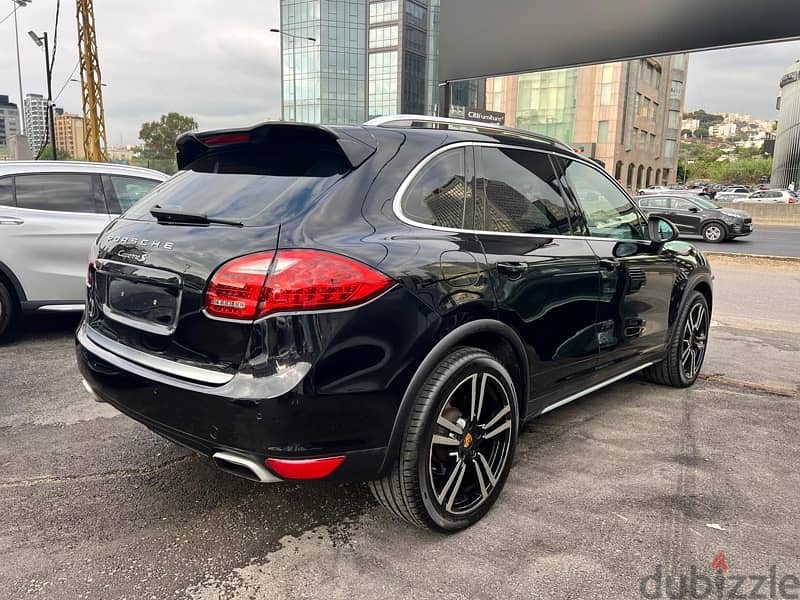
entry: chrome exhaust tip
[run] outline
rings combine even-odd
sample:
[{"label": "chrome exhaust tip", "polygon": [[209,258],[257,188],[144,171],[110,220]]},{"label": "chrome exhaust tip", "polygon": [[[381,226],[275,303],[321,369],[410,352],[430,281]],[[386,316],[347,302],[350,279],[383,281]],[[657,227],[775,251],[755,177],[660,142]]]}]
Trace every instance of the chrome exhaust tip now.
[{"label": "chrome exhaust tip", "polygon": [[266,467],[251,459],[241,455],[228,452],[217,452],[212,455],[212,458],[218,468],[233,475],[262,483],[274,483],[283,481],[266,469]]},{"label": "chrome exhaust tip", "polygon": [[87,392],[91,395],[96,402],[105,403],[105,401],[99,396],[85,379],[81,380],[83,386]]}]

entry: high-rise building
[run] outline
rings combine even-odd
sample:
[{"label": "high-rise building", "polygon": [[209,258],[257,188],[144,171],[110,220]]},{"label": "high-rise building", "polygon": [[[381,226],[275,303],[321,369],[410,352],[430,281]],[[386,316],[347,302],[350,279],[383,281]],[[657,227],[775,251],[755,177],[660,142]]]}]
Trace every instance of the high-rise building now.
[{"label": "high-rise building", "polygon": [[430,84],[438,76],[438,0],[378,0],[368,2],[368,118],[390,114],[423,114],[430,108],[433,91]]},{"label": "high-rise building", "polygon": [[[281,29],[286,35],[282,35],[282,111],[285,120],[330,123],[360,123],[371,117],[400,113],[424,114],[437,111],[438,102],[438,34],[439,0],[281,0]],[[315,37],[315,43],[303,38]]]},{"label": "high-rise building", "polygon": [[27,94],[24,99],[23,104],[26,134],[27,134],[31,151],[35,157],[47,143],[48,133],[48,119],[47,114],[48,102],[46,98],[39,94]]},{"label": "high-rise building", "polygon": [[9,149],[10,139],[19,134],[19,113],[18,106],[10,101],[8,95],[0,95],[0,158],[7,157],[9,153]]},{"label": "high-rise building", "polygon": [[770,182],[772,186],[786,188],[793,183],[796,190],[800,181],[800,59],[786,69],[780,83],[780,110],[776,137],[775,141],[773,162]]},{"label": "high-rise building", "polygon": [[86,154],[84,145],[85,137],[85,129],[84,118],[80,116],[68,113],[55,116],[55,131],[56,145],[58,152],[65,152],[75,159],[81,160],[85,160]]},{"label": "high-rise building", "polygon": [[621,184],[633,191],[651,185],[675,182],[688,55],[679,54],[669,57],[650,58],[487,79],[486,87],[486,109],[504,114],[505,124],[555,137],[573,145],[578,151],[600,162]]},{"label": "high-rise building", "polygon": [[[367,2],[363,0],[281,0],[281,30],[285,35],[281,35],[282,59],[282,112],[284,120],[318,123],[361,123],[366,115],[366,40]],[[317,41],[305,39],[311,37]]]}]

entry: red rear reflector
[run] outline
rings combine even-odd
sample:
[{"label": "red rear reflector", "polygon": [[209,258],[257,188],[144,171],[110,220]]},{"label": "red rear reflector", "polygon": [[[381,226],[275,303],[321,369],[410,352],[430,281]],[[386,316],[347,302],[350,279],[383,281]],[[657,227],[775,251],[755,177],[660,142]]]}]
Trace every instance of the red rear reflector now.
[{"label": "red rear reflector", "polygon": [[272,313],[323,310],[354,306],[373,298],[390,287],[394,282],[381,273],[359,262],[339,255],[317,250],[297,249],[251,255],[235,259],[223,265],[212,278],[205,296],[205,308],[209,315],[233,319],[250,320]]},{"label": "red rear reflector", "polygon": [[201,138],[201,142],[207,146],[214,146],[230,144],[247,143],[250,141],[250,133],[228,133],[224,134],[213,135],[206,138]]},{"label": "red rear reflector", "polygon": [[311,459],[289,459],[267,458],[265,462],[267,466],[278,476],[285,479],[303,479],[307,480],[320,479],[328,476],[340,466],[345,460],[345,456],[339,456],[335,457],[331,457]]}]

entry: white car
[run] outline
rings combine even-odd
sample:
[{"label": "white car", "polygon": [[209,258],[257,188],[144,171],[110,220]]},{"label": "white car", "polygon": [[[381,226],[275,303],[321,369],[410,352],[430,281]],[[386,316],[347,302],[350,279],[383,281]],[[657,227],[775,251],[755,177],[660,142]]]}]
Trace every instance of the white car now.
[{"label": "white car", "polygon": [[113,164],[63,161],[0,161],[0,340],[10,335],[24,313],[82,311],[86,293],[86,279],[89,251],[96,237],[109,223],[168,177],[163,173],[143,168]]},{"label": "white car", "polygon": [[638,193],[640,195],[649,195],[667,193],[671,191],[669,187],[665,186],[653,185],[646,188],[640,189]]},{"label": "white car", "polygon": [[763,190],[752,193],[745,198],[740,198],[733,201],[735,202],[762,203],[793,204],[798,203],[798,200],[794,193],[787,190]]}]

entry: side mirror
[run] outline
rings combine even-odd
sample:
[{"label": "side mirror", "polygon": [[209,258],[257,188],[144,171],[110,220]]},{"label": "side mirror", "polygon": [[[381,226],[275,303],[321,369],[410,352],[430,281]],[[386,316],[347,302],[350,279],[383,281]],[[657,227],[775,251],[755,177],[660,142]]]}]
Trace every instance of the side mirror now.
[{"label": "side mirror", "polygon": [[689,211],[695,213],[700,212],[700,210],[697,206],[693,206],[689,208]]},{"label": "side mirror", "polygon": [[674,240],[678,238],[678,232],[675,226],[669,221],[660,217],[652,216],[648,220],[648,227],[650,240],[658,244],[663,244]]}]

